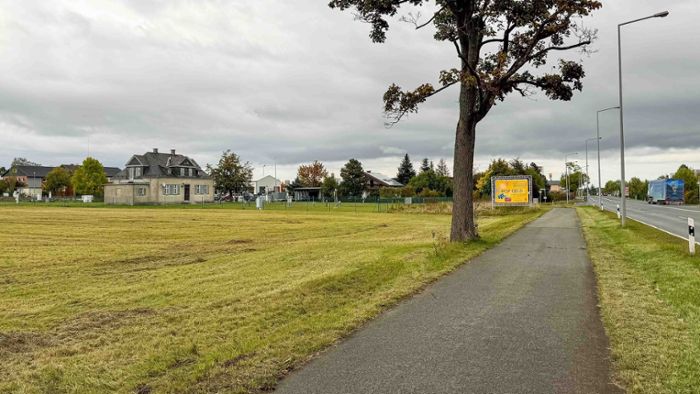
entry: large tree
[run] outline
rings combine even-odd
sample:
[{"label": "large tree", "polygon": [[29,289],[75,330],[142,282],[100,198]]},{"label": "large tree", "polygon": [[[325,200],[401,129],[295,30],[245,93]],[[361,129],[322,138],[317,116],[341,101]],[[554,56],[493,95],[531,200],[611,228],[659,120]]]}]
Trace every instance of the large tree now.
[{"label": "large tree", "polygon": [[43,187],[46,192],[51,192],[55,195],[59,195],[59,192],[63,193],[71,184],[71,174],[67,170],[62,167],[56,167],[49,172],[46,177]]},{"label": "large tree", "polygon": [[436,174],[440,176],[450,177],[450,172],[446,162],[443,158],[440,158],[437,165],[436,170]]},{"label": "large tree", "polygon": [[420,170],[422,174],[431,170],[431,163],[428,158],[424,158],[421,162]]},{"label": "large tree", "polygon": [[250,187],[252,179],[253,168],[249,162],[242,162],[239,156],[230,150],[223,152],[217,166],[207,165],[208,171],[213,178],[215,183],[215,189],[226,194],[231,195],[247,191]]},{"label": "large tree", "polygon": [[335,197],[339,184],[332,172],[331,175],[324,178],[321,188],[321,194],[325,200],[329,200]]},{"label": "large tree", "polygon": [[398,182],[404,185],[407,185],[411,179],[416,176],[416,172],[410,159],[408,154],[405,155],[399,166],[396,179]]},{"label": "large tree", "polygon": [[20,166],[41,166],[41,164],[29,160],[25,158],[19,157],[15,157],[17,158],[14,158],[11,164],[11,167]]},{"label": "large tree", "polygon": [[634,199],[641,200],[645,200],[647,195],[648,187],[648,181],[643,181],[637,177],[633,177],[628,181],[629,193],[629,197]]},{"label": "large tree", "polygon": [[[582,186],[585,186],[587,180],[587,176],[583,172],[581,166],[580,166],[574,162],[570,162],[565,164],[568,168],[568,186],[569,192],[574,192]],[[564,188],[566,188],[567,178],[565,173],[561,175],[560,181],[560,185]]]},{"label": "large tree", "polygon": [[431,24],[435,27],[434,39],[454,45],[457,57],[457,67],[440,71],[438,87],[427,83],[407,92],[393,83],[384,95],[384,109],[390,124],[398,122],[407,114],[417,112],[418,106],[429,98],[453,85],[459,85],[459,119],[456,129],[453,172],[455,192],[452,216],[451,240],[460,241],[478,238],[475,223],[472,190],[474,185],[473,168],[476,127],[496,103],[515,91],[524,96],[529,95],[532,89],[541,89],[552,100],[571,100],[574,91],[582,89],[583,68],[579,62],[560,60],[557,69],[551,73],[535,74],[534,69],[546,65],[550,53],[578,48],[585,51],[596,33],[581,26],[580,18],[601,7],[601,2],[594,0],[331,0],[328,6],[342,10],[354,8],[357,18],[371,25],[370,40],[379,43],[385,42],[390,19],[396,16],[402,6],[431,8],[428,19],[421,20],[419,15],[409,14],[400,19],[413,23],[417,30]]},{"label": "large tree", "polygon": [[79,168],[76,169],[71,179],[71,182],[76,193],[82,195],[92,195],[101,196],[103,192],[103,188],[107,181],[103,165],[98,160],[91,157],[87,157]]},{"label": "large tree", "polygon": [[313,163],[306,165],[300,165],[298,169],[297,177],[302,185],[305,187],[320,187],[323,181],[328,175],[327,171],[322,163],[318,161],[314,161]]},{"label": "large tree", "polygon": [[341,170],[340,174],[342,181],[340,188],[341,193],[346,196],[360,196],[365,189],[367,180],[361,162],[355,159],[350,159]]}]

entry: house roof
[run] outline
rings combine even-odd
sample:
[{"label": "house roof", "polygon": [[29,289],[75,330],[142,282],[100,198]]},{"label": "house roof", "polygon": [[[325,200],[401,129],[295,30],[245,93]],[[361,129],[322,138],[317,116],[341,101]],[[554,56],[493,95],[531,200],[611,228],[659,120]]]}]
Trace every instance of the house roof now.
[{"label": "house roof", "polygon": [[7,175],[16,176],[23,176],[30,177],[45,178],[47,175],[54,167],[42,166],[28,166],[23,165],[19,166],[16,166],[6,171],[2,176],[9,176]]},{"label": "house roof", "polygon": [[548,185],[553,186],[560,186],[561,182],[559,181],[551,180],[547,182],[550,184]]},{"label": "house roof", "polygon": [[[198,175],[187,178],[208,178],[208,176],[201,168],[196,161],[187,156],[174,153],[174,151],[170,153],[160,153],[155,150],[141,155],[135,155],[127,162],[127,166],[137,166],[144,167],[143,178],[174,177],[179,177],[178,173],[169,174],[167,169],[184,167],[197,169]],[[118,178],[128,178],[128,172],[126,167],[113,177]]]},{"label": "house roof", "polygon": [[258,183],[268,180],[282,184],[282,182],[274,177],[270,175],[268,175],[252,182]]},{"label": "house roof", "polygon": [[369,177],[382,186],[393,187],[403,187],[404,185],[392,178],[383,174],[369,171],[365,172],[365,176]]}]

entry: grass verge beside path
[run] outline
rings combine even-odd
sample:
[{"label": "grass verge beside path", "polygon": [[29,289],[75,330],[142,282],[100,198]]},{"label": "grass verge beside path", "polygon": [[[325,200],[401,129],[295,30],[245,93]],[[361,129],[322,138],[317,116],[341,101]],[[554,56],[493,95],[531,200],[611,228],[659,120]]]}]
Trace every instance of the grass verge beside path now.
[{"label": "grass verge beside path", "polygon": [[700,258],[689,256],[687,242],[631,220],[624,229],[620,229],[618,219],[611,213],[603,213],[592,207],[576,208],[582,221],[590,256],[596,273],[603,321],[611,343],[616,380],[631,393],[697,393],[700,388]]},{"label": "grass verge beside path", "polygon": [[285,372],[299,366],[315,354],[400,300],[495,244],[541,214],[540,210],[515,211],[509,216],[496,211],[479,219],[482,241],[454,246],[446,243],[450,219],[449,215],[389,214],[342,212],[331,215],[319,212],[206,209],[94,209],[21,207],[0,207],[3,225],[0,261],[0,393],[123,392],[268,392]]}]

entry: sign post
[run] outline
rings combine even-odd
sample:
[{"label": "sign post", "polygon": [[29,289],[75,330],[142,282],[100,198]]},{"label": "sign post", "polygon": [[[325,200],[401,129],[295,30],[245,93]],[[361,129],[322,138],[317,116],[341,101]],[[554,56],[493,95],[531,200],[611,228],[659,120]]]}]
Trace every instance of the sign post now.
[{"label": "sign post", "polygon": [[695,255],[695,236],[694,219],[692,218],[688,218],[689,246],[690,255],[693,256]]},{"label": "sign post", "polygon": [[533,201],[532,184],[532,176],[505,176],[503,177],[491,177],[492,195],[492,207],[501,206],[531,206]]}]

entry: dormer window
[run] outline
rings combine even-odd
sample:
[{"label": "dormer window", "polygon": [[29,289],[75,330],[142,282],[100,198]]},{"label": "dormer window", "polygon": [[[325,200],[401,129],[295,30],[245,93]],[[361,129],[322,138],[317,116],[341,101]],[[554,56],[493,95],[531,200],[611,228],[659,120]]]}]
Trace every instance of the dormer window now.
[{"label": "dormer window", "polygon": [[185,169],[181,167],[180,170],[180,176],[185,176]]},{"label": "dormer window", "polygon": [[136,166],[134,175],[136,178],[140,178],[142,175],[142,169],[141,167],[137,167]]}]

